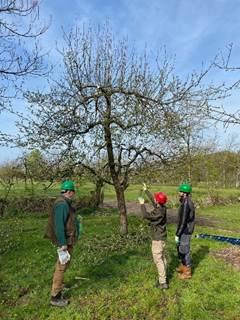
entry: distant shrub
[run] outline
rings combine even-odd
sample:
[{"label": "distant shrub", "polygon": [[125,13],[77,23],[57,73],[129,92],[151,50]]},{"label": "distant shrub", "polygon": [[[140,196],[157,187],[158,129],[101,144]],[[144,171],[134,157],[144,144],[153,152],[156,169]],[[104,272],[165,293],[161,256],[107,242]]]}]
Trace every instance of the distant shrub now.
[{"label": "distant shrub", "polygon": [[[56,198],[57,197],[17,197],[7,201],[0,198],[0,209],[3,208],[2,212],[2,216],[6,215],[10,216],[26,214],[44,214],[48,213],[51,209]],[[91,196],[83,196],[85,197],[77,198],[74,202],[74,207],[78,210],[85,208],[94,208],[94,202]]]}]

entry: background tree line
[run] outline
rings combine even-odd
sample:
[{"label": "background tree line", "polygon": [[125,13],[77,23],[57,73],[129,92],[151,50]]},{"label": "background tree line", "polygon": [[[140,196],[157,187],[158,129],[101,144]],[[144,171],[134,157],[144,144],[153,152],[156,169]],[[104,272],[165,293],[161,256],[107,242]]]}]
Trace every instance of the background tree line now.
[{"label": "background tree line", "polygon": [[[136,184],[144,182],[161,185],[177,185],[182,181],[189,182],[196,187],[201,186],[221,188],[240,188],[240,152],[227,150],[222,151],[201,149],[191,157],[192,165],[192,174],[190,178],[187,164],[188,158],[188,154],[183,154],[177,158],[164,163],[157,161],[148,162],[144,163],[132,170],[130,177],[130,183]],[[33,196],[40,189],[46,191],[52,187],[56,181],[60,182],[65,179],[73,179],[77,182],[88,181],[95,185],[95,196],[101,197],[101,193],[105,183],[104,180],[99,179],[86,168],[82,166],[69,165],[69,162],[64,163],[63,161],[59,162],[42,155],[37,149],[23,155],[15,160],[10,161],[0,165],[0,182],[3,190],[7,191],[11,186],[20,185]],[[100,203],[98,199],[97,204]]]},{"label": "background tree line", "polygon": [[221,188],[234,187],[238,188],[240,185],[240,153],[235,151],[218,151],[205,153],[207,152],[203,150],[191,156],[191,161],[192,169],[190,178],[187,164],[188,162],[188,153],[169,162],[165,165],[157,162],[144,165],[136,171],[132,179],[133,182],[150,181],[148,182],[164,185],[178,185],[180,181],[190,182],[193,186],[201,186]]}]

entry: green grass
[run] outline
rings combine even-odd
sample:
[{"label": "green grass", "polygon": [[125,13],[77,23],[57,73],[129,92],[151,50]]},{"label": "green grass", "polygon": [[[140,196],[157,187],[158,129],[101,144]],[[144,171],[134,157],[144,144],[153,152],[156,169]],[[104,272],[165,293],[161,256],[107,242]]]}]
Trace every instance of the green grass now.
[{"label": "green grass", "polygon": [[[132,319],[203,320],[219,319],[233,320],[239,319],[240,309],[240,274],[225,262],[216,259],[209,254],[211,250],[225,248],[227,244],[209,240],[192,238],[192,253],[194,265],[193,278],[189,281],[180,281],[174,271],[178,263],[174,241],[175,225],[168,225],[168,233],[167,252],[169,268],[168,273],[171,288],[163,293],[154,287],[157,276],[156,269],[151,257],[149,230],[146,222],[133,216],[129,216],[129,235],[125,238],[120,236],[118,232],[119,216],[115,213],[104,215],[84,215],[84,232],[74,251],[70,268],[66,273],[66,282],[71,288],[65,292],[66,297],[70,298],[70,305],[65,309],[55,309],[49,305],[51,281],[56,257],[55,249],[43,236],[46,218],[38,216],[10,217],[1,220],[0,229],[0,250],[1,255],[0,266],[0,318],[4,320],[59,319],[101,320]],[[211,211],[206,208],[206,215],[219,219],[234,218],[234,225],[240,229],[239,206],[228,206]],[[197,226],[195,232],[213,233],[211,229]],[[87,279],[78,280],[74,277],[82,277]]]},{"label": "green grass", "polygon": [[[220,197],[227,198],[231,197],[236,198],[240,197],[240,189],[234,188],[225,188],[227,189],[221,188],[209,189],[206,187],[193,187],[193,191],[192,196],[194,200],[200,200],[205,198],[210,195],[214,197]],[[178,201],[178,197],[177,186],[155,185],[149,185],[150,191],[153,192],[162,191],[166,193],[171,201]],[[125,192],[125,196],[127,201],[132,201],[136,200],[141,193],[142,185],[140,184],[130,184]],[[83,182],[79,187],[79,194],[85,195],[92,190],[94,190],[94,185],[88,182]],[[104,190],[105,199],[112,200],[116,199],[115,192],[113,186],[105,185]]]},{"label": "green grass", "polygon": [[197,214],[202,216],[206,216],[207,217],[214,222],[215,225],[222,229],[230,229],[234,231],[238,230],[239,233],[240,227],[240,204],[231,204],[233,205],[221,206],[211,206],[200,208],[197,210]]},{"label": "green grass", "polygon": [[[240,200],[240,189],[234,188],[219,188],[197,187],[193,186],[193,192],[192,194],[193,200],[203,203],[206,198],[210,196],[214,198],[220,197],[224,199],[231,198],[236,202],[239,197]],[[170,202],[174,204],[178,201],[178,197],[177,186],[149,185],[150,190],[151,192],[162,191],[167,193]],[[41,196],[47,196],[54,197],[59,193],[60,183],[54,183],[52,187],[46,191],[43,190],[44,183],[36,183],[34,189],[34,196],[38,197]],[[76,193],[76,197],[80,197],[89,195],[94,189],[94,184],[88,181],[82,181],[77,184]],[[19,196],[31,196],[31,189],[29,184],[26,191],[23,181],[19,183],[14,185],[9,196],[13,198]],[[142,184],[130,184],[125,193],[125,197],[127,201],[136,201],[141,192]],[[114,187],[109,185],[104,185],[104,194],[105,200],[116,200],[116,196],[115,192]],[[3,189],[0,184],[0,190],[3,195]]]},{"label": "green grass", "polygon": [[[34,184],[33,193],[32,192],[31,186],[28,182],[27,186],[22,182],[13,185],[13,186],[9,195],[10,199],[11,198],[22,196],[26,196],[44,197],[42,196],[55,197],[60,191],[60,183],[54,183],[49,189],[45,190],[44,191],[44,186],[48,186],[48,183],[41,182],[37,183]],[[85,196],[89,194],[90,192],[94,190],[94,185],[90,182],[86,181],[85,180],[84,185],[80,184],[77,184],[77,188],[76,191],[77,196]],[[2,194],[4,189],[2,185],[0,185],[0,190]]]}]

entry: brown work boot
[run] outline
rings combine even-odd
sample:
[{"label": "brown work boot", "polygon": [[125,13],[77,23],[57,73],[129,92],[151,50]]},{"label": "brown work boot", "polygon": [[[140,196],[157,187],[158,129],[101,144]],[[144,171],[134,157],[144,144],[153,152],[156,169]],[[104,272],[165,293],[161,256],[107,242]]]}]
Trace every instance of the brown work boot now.
[{"label": "brown work boot", "polygon": [[188,268],[188,266],[184,266],[184,269],[182,273],[180,274],[179,275],[179,279],[185,280],[186,279],[191,279],[192,275],[191,269],[190,265]]},{"label": "brown work boot", "polygon": [[184,270],[184,265],[182,263],[175,269],[178,273],[182,273]]}]

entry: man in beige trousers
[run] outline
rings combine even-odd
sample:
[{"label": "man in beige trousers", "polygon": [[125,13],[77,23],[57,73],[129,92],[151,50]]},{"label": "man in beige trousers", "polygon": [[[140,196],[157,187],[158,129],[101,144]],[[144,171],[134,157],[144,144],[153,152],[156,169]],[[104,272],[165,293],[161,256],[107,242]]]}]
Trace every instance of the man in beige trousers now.
[{"label": "man in beige trousers", "polygon": [[165,203],[167,202],[167,198],[166,194],[162,192],[158,192],[154,194],[154,198],[148,190],[146,184],[143,184],[143,190],[149,198],[153,206],[153,210],[151,212],[147,212],[144,202],[144,198],[140,197],[138,199],[141,206],[141,216],[146,219],[149,220],[149,224],[151,228],[152,244],[152,251],[153,259],[158,271],[158,280],[155,286],[162,289],[168,289],[167,277],[166,273],[167,267],[167,263],[165,250],[167,234],[166,225],[166,208]]}]

